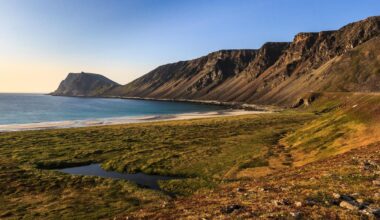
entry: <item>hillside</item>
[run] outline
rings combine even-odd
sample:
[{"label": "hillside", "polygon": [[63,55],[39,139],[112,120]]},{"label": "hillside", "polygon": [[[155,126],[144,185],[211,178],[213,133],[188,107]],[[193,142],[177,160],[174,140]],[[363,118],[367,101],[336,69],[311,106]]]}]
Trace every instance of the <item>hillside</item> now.
[{"label": "hillside", "polygon": [[196,59],[168,64],[160,66],[150,72],[126,85],[118,85],[104,77],[84,74],[80,75],[70,74],[67,79],[63,81],[54,95],[84,96],[130,97],[139,98],[208,100],[289,106],[294,106],[306,93],[327,91],[334,92],[346,91],[353,92],[373,92],[380,91],[380,63],[378,53],[379,49],[380,17],[378,16],[349,24],[335,31],[324,31],[316,33],[300,33],[295,36],[292,42],[269,42],[256,50],[221,50]]},{"label": "hillside", "polygon": [[311,91],[380,91],[379,77],[380,68],[378,54],[379,49],[380,17],[371,17],[361,21],[347,25],[336,31],[325,31],[317,33],[301,33],[296,35],[292,43],[267,43],[257,50],[235,50],[215,52],[201,58],[164,65],[159,67],[145,75],[126,85],[112,90],[106,94],[130,97],[209,100],[228,101],[235,101],[259,104],[267,104],[292,105],[303,95]]},{"label": "hillside", "polygon": [[[230,181],[225,181],[213,190],[198,192],[189,197],[173,200],[160,207],[155,206],[138,210],[127,216],[133,219],[279,219],[380,219],[380,211],[379,177],[380,171],[380,95],[365,93],[326,93],[318,95],[312,103],[297,110],[298,116],[304,112],[312,112],[319,117],[302,124],[293,131],[285,133],[268,151],[266,158],[267,163],[252,163],[252,166],[239,166],[244,169],[230,168],[229,176],[224,176]],[[120,216],[120,220],[126,217]]]},{"label": "hillside", "polygon": [[[156,98],[168,98],[199,99],[208,95],[230,80],[239,76],[243,71],[248,69],[253,71],[247,72],[247,75],[251,73],[258,75],[275,62],[283,51],[289,44],[287,43],[268,43],[258,50],[223,50],[211,53],[206,56],[193,60],[164,65],[159,67],[138,79],[122,87],[117,88],[109,93],[125,96],[147,97]],[[221,98],[216,97],[215,100],[225,101],[222,96]]]},{"label": "hillside", "polygon": [[69,73],[65,80],[61,82],[57,90],[51,93],[51,95],[62,96],[96,96],[102,94],[111,89],[119,85],[119,84],[103,76],[98,74],[88,73],[80,72],[82,73]]}]

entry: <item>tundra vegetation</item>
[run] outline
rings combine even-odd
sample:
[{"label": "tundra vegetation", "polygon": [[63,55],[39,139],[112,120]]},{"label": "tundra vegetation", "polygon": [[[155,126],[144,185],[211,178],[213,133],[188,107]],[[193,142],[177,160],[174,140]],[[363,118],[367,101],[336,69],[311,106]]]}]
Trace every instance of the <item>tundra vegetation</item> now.
[{"label": "tundra vegetation", "polygon": [[[378,173],[364,173],[354,169],[330,167],[328,175],[322,177],[315,173],[304,173],[308,166],[315,166],[317,171],[326,165],[320,161],[331,159],[336,155],[346,155],[348,150],[372,146],[368,152],[378,149],[379,111],[380,96],[375,94],[330,93],[321,95],[308,107],[302,106],[295,110],[287,110],[277,113],[259,114],[213,118],[93,127],[37,131],[28,131],[5,133],[0,134],[0,156],[1,218],[37,218],[52,219],[57,216],[65,218],[104,218],[129,215],[140,217],[154,213],[156,215],[165,214],[164,204],[171,204],[169,216],[180,215],[175,210],[194,201],[194,197],[202,197],[196,201],[208,203],[208,196],[214,194],[217,199],[222,191],[231,186],[243,185],[244,190],[261,190],[256,186],[284,184],[283,179],[293,172],[292,182],[298,182],[285,193],[277,193],[272,195],[289,195],[289,207],[298,199],[303,199],[323,208],[325,214],[335,209],[347,216],[360,216],[361,212],[352,212],[329,203],[334,193],[359,194],[364,196],[368,204],[375,207],[379,205],[379,198],[375,198],[377,187],[371,183],[378,178]],[[159,182],[162,192],[146,189],[126,180],[116,180],[98,177],[65,174],[55,170],[59,168],[76,166],[100,162],[104,169],[130,173],[139,172],[182,177],[178,179]],[[218,207],[212,205],[208,208],[222,211],[204,211],[224,215],[230,215],[227,203],[236,202],[236,196],[229,199],[223,197]],[[272,202],[274,198],[256,195],[251,204],[242,204],[246,200],[240,200],[238,207],[253,207],[259,203]],[[239,208],[237,212],[232,209],[232,215],[244,215],[246,209]],[[305,175],[312,178],[319,177],[318,181],[304,180]],[[284,200],[270,206],[280,208]],[[372,160],[376,164],[379,159],[379,153]],[[226,202],[227,208],[219,207]],[[343,182],[346,187],[338,188]],[[159,207],[164,212],[156,212]],[[194,211],[193,216],[200,217]],[[145,210],[142,215],[140,209]]]}]

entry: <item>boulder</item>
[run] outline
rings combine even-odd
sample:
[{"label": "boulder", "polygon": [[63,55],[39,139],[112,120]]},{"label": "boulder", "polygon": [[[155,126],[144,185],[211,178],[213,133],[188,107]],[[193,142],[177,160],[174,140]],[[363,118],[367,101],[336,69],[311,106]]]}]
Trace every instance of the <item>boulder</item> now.
[{"label": "boulder", "polygon": [[345,208],[351,210],[359,210],[359,208],[356,203],[354,203],[346,201],[342,201],[341,203],[340,201],[340,207]]}]

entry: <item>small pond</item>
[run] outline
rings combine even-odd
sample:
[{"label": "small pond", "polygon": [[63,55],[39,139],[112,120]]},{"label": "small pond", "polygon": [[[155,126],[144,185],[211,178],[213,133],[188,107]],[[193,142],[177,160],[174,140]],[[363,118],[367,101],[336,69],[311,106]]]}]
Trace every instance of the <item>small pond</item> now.
[{"label": "small pond", "polygon": [[155,175],[150,175],[142,173],[129,174],[125,173],[121,173],[113,171],[109,171],[103,170],[99,164],[92,164],[88,165],[82,166],[60,169],[57,170],[64,173],[79,175],[92,176],[96,176],[115,179],[123,179],[131,181],[139,185],[152,189],[156,190],[160,190],[158,183],[159,180],[179,179],[181,177],[174,177]]}]

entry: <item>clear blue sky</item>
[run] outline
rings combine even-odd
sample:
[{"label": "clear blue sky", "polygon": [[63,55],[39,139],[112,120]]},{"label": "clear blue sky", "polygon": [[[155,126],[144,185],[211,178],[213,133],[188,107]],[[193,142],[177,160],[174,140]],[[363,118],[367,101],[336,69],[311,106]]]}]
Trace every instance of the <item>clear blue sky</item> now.
[{"label": "clear blue sky", "polygon": [[88,71],[101,73],[120,83],[126,83],[162,64],[198,57],[219,49],[240,48],[257,48],[267,41],[291,41],[294,35],[299,32],[316,31],[336,29],[348,23],[375,15],[380,15],[380,0],[221,0],[54,0],[0,0],[0,92],[47,92],[53,90],[68,72]]}]

